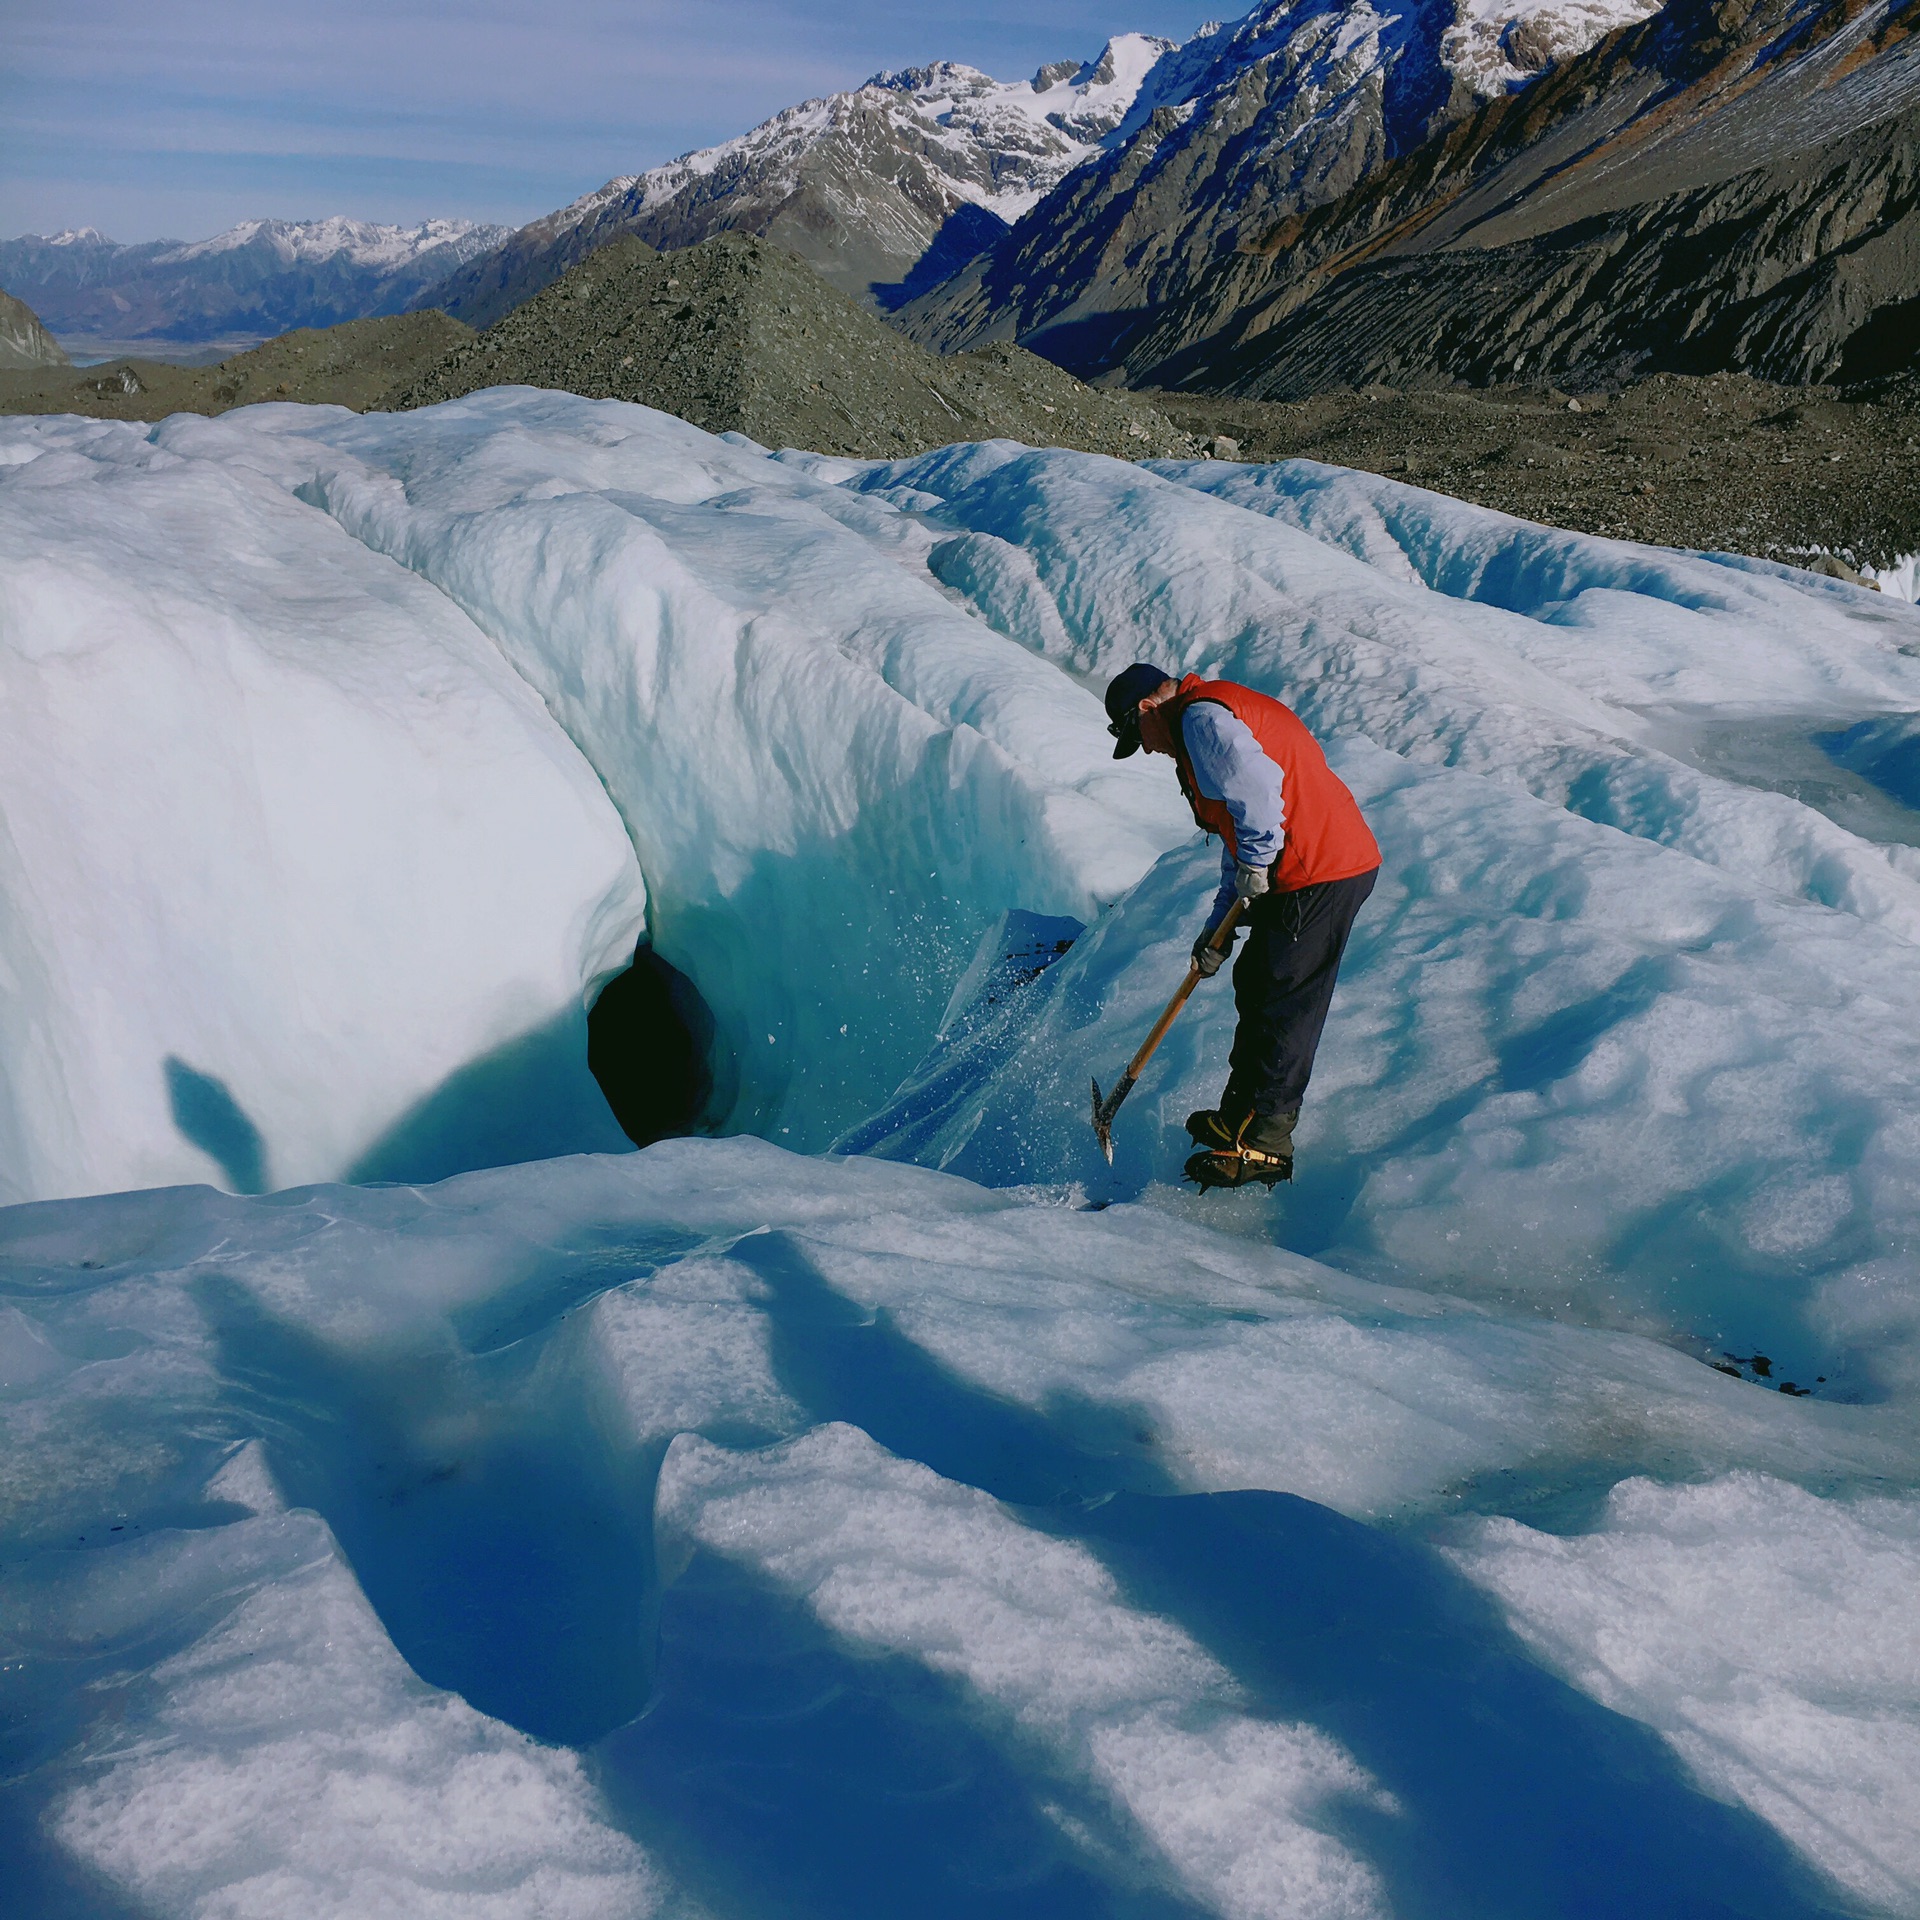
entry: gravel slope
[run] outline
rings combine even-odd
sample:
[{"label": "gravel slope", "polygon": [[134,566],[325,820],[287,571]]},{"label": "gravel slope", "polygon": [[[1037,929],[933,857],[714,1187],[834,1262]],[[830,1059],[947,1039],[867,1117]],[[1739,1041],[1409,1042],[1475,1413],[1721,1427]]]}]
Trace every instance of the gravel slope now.
[{"label": "gravel slope", "polygon": [[944,358],[928,353],[833,289],[804,263],[770,241],[725,233],[682,251],[662,255],[629,238],[612,243],[415,380],[399,404],[425,405],[492,386],[519,383],[640,402],[680,416],[712,432],[740,431],[762,444],[888,458],[964,440],[1004,437],[1128,457],[1181,456],[1198,447],[1147,400],[1092,390],[1034,354],[1006,345]]},{"label": "gravel slope", "polygon": [[273,399],[342,405],[361,411],[388,406],[395,388],[410,383],[458,342],[471,337],[468,329],[437,310],[347,323],[333,328],[296,330],[206,368],[188,368],[169,363],[127,359],[78,370],[65,366],[29,374],[0,375],[0,412],[42,414],[74,413],[103,418],[155,421],[177,412],[222,413],[230,408]]},{"label": "gravel slope", "polygon": [[1734,374],[1700,378],[1663,374],[1606,395],[1574,396],[1538,388],[1460,389],[1406,393],[1376,387],[1281,403],[1169,394],[1151,396],[1177,421],[1200,435],[1231,435],[1244,459],[1309,458],[1388,474],[1544,523],[1673,546],[1728,550],[1802,563],[1822,548],[1864,566],[1882,567],[1920,550],[1920,386],[1908,378],[1847,390],[1777,386]]}]

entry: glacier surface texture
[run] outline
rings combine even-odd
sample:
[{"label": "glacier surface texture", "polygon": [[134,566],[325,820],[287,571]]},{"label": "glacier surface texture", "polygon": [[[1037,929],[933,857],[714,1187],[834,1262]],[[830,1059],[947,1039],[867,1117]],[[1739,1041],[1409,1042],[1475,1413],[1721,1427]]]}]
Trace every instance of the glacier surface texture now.
[{"label": "glacier surface texture", "polygon": [[[884,465],[768,450],[623,404],[510,388],[399,417],[280,405],[141,424],[0,421],[0,1906],[26,1920],[1013,1916],[1193,1920],[1920,1915],[1920,818],[1920,610],[1786,567],[1588,539],[1311,462],[1149,466],[993,442]],[[1112,761],[1098,689],[1134,658],[1250,682],[1299,709],[1361,800],[1384,848],[1300,1128],[1293,1186],[1199,1197],[1180,1185],[1184,1113],[1218,1094],[1233,1020],[1225,982],[1201,988],[1098,1154],[1085,1112],[1176,986],[1217,870],[1159,761]],[[642,942],[689,981],[713,1027],[703,1132],[630,1152],[586,1063],[587,1010]]]}]

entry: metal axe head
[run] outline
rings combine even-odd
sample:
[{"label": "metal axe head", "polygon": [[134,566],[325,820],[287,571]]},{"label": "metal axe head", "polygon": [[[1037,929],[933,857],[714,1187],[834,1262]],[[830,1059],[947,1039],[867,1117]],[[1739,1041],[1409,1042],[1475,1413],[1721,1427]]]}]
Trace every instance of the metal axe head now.
[{"label": "metal axe head", "polygon": [[1114,1155],[1111,1131],[1111,1114],[1107,1111],[1097,1079],[1093,1079],[1092,1087],[1091,1119],[1098,1141],[1108,1163],[1112,1164]]}]

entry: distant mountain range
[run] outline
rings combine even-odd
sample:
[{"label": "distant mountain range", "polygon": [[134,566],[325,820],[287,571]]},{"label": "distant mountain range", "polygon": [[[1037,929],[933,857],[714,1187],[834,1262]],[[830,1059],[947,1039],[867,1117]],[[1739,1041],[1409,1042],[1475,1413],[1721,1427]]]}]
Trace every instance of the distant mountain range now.
[{"label": "distant mountain range", "polygon": [[90,228],[0,242],[0,288],[29,306],[70,352],[106,354],[211,346],[243,346],[297,327],[323,327],[362,317],[400,312],[420,303],[419,296],[463,262],[503,240],[508,229],[453,220],[431,220],[412,227],[387,226],[338,217],[310,222],[252,220],[198,243],[163,240],[124,246]]},{"label": "distant mountain range", "polygon": [[1193,296],[1226,257],[1267,239],[1282,222],[1338,201],[1406,157],[1654,11],[1653,0],[1324,0],[1266,0],[1238,22],[1208,25],[1182,45],[1134,34],[1113,39],[1094,62],[1045,66],[1028,81],[1007,83],[950,62],[876,77],[861,87],[791,108],[734,140],[608,185],[522,229],[421,297],[475,326],[488,326],[609,240],[626,234],[671,249],[732,229],[767,237],[800,255],[848,294],[895,316],[914,339],[943,351],[1015,339],[1086,375],[1120,364],[1168,308]]}]

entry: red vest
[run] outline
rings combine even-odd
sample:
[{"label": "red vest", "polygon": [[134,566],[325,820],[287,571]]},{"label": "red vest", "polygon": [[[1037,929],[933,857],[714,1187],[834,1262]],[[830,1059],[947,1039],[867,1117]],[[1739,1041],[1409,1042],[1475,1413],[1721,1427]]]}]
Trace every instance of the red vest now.
[{"label": "red vest", "polygon": [[1370,872],[1381,864],[1380,850],[1349,789],[1330,768],[1319,745],[1299,718],[1281,702],[1231,681],[1204,681],[1190,673],[1156,715],[1165,717],[1182,788],[1198,825],[1221,838],[1238,855],[1234,823],[1225,803],[1200,794],[1183,737],[1185,711],[1199,700],[1219,703],[1248,726],[1264,753],[1282,769],[1285,816],[1284,847],[1274,873],[1274,887],[1283,892]]}]

